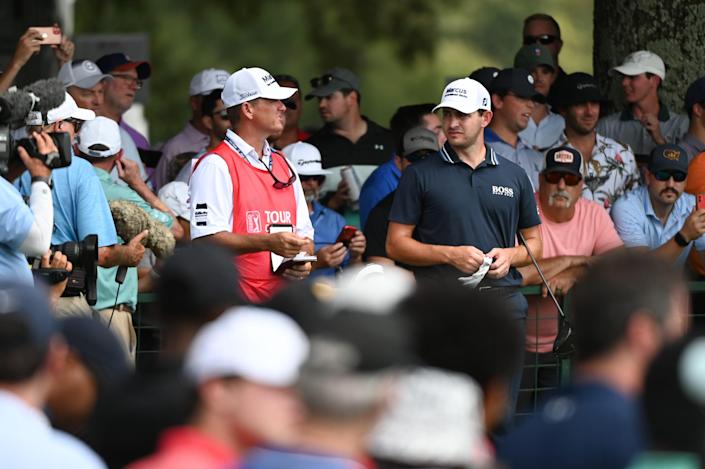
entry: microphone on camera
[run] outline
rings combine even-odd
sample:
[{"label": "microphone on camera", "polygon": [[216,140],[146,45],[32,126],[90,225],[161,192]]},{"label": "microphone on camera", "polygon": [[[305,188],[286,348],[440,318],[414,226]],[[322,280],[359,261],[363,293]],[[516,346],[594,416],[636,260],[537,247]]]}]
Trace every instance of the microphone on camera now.
[{"label": "microphone on camera", "polygon": [[58,107],[64,102],[66,92],[63,84],[56,79],[52,78],[37,81],[25,87],[21,90],[10,91],[4,94],[0,98],[0,123],[8,123],[13,124],[20,123],[24,124],[25,119],[30,112],[37,112],[45,115],[50,110]]}]

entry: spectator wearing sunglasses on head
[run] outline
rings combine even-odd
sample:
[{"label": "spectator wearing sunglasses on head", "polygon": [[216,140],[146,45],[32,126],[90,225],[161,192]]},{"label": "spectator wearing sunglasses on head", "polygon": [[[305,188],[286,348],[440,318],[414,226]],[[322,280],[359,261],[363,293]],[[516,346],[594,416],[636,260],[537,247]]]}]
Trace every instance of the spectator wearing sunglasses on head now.
[{"label": "spectator wearing sunglasses on head", "polygon": [[688,170],[688,160],[687,153],[677,145],[666,144],[656,147],[651,153],[651,157],[646,174],[646,186],[638,188],[619,199],[613,207],[611,214],[618,232],[627,247],[650,249],[662,257],[683,266],[693,246],[700,255],[705,249],[705,209],[697,209],[695,196],[684,192]]},{"label": "spectator wearing sunglasses on head", "polygon": [[564,71],[559,65],[559,54],[562,48],[563,42],[561,38],[560,26],[552,16],[544,13],[535,13],[524,19],[523,34],[523,45],[532,45],[539,44],[544,46],[549,50],[553,57],[557,70],[558,80],[567,74]]},{"label": "spectator wearing sunglasses on head", "polygon": [[[312,253],[314,233],[300,180],[284,155],[270,147],[267,138],[282,133],[286,107],[282,101],[291,97],[297,89],[280,86],[268,71],[254,67],[241,69],[229,77],[221,94],[232,128],[226,132],[223,142],[200,158],[194,167],[190,182],[191,226],[191,238],[213,242],[229,248],[233,254],[240,274],[239,286],[244,298],[252,302],[261,302],[270,298],[284,283],[284,279],[299,280],[307,277],[312,269],[309,262],[294,263],[279,274],[274,271],[270,254],[274,253],[285,258],[291,258],[302,252]],[[272,225],[278,229],[269,232]]]}]

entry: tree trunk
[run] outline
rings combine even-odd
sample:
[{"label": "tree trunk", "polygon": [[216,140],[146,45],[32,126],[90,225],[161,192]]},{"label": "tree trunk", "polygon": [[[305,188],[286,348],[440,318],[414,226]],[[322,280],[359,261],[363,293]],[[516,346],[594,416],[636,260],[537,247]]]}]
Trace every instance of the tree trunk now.
[{"label": "tree trunk", "polygon": [[593,55],[594,73],[602,89],[613,102],[617,103],[620,109],[623,98],[618,80],[608,76],[609,69],[620,64],[626,55],[636,50],[649,50],[659,55],[666,63],[666,77],[660,91],[661,98],[670,109],[679,112],[683,112],[683,100],[687,86],[699,77],[705,75],[705,0],[594,0],[594,44]]}]

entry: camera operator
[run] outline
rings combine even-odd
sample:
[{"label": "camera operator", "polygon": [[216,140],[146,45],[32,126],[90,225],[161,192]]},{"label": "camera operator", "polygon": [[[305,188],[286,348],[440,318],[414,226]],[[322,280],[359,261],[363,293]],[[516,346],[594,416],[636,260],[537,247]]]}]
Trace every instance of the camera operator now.
[{"label": "camera operator", "polygon": [[[49,183],[52,171],[39,159],[30,157],[24,148],[18,146],[19,162],[16,166],[26,168],[30,179],[29,206],[27,206],[18,191],[4,178],[0,178],[0,280],[13,280],[28,284],[34,283],[26,256],[42,256],[49,250],[52,233],[54,214]],[[46,133],[33,132],[32,136],[36,141],[39,152],[45,156],[57,151],[55,144]],[[11,177],[10,172],[5,177]]]},{"label": "camera operator", "polygon": [[[137,236],[126,245],[118,244],[117,235],[108,204],[99,180],[92,167],[87,161],[72,156],[71,165],[52,171],[54,219],[54,229],[51,241],[54,245],[70,242],[80,242],[92,233],[98,236],[98,265],[102,267],[111,267],[121,265],[131,267],[137,265],[144,255],[144,248]],[[40,115],[30,115],[26,121],[28,133],[40,130],[48,132],[67,132],[72,142],[82,123],[95,118],[94,112],[86,109],[79,108],[71,96],[67,93],[64,101],[60,106]],[[56,309],[59,315],[83,315],[92,316],[94,312],[87,302],[83,293],[72,297],[65,297],[58,301]],[[17,187],[24,196],[29,196],[32,176],[26,171],[16,183]]]}]

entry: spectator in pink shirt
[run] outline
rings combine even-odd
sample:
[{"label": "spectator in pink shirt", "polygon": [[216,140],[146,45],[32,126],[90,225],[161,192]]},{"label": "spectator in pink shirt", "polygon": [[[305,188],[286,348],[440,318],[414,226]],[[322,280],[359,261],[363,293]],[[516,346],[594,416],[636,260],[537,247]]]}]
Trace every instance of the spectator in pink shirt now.
[{"label": "spectator in pink shirt", "polygon": [[[594,257],[623,245],[608,214],[600,204],[581,197],[583,182],[581,173],[582,157],[579,151],[571,147],[561,146],[549,150],[546,154],[546,166],[539,179],[539,189],[536,195],[541,219],[540,231],[543,242],[543,258],[538,262],[551,288],[559,300],[567,293]],[[544,286],[541,297],[529,297],[529,310],[527,319],[526,364],[550,365],[558,362],[551,350],[558,330],[558,313]],[[529,367],[525,374],[522,387],[540,388],[557,386],[557,367],[551,366]],[[532,264],[519,269],[523,277],[523,285],[534,285],[541,284],[540,276]],[[528,410],[534,407],[536,396],[525,395],[519,397],[520,410]]]}]

